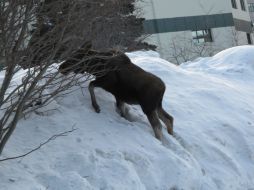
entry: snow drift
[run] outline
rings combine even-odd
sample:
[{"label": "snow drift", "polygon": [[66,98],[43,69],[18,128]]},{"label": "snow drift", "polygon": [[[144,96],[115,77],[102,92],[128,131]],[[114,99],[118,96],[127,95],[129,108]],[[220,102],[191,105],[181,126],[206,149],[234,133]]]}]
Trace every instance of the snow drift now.
[{"label": "snow drift", "polygon": [[56,99],[54,103],[57,110],[50,114],[42,116],[34,115],[25,120],[21,120],[14,134],[4,152],[3,157],[17,155],[28,151],[47,139],[54,134],[70,129],[74,124],[78,129],[68,136],[57,139],[36,152],[20,160],[16,160],[0,163],[0,190],[18,190],[22,189],[33,190],[45,189],[52,190],[123,189],[152,190],[156,189],[161,190],[254,190],[254,53],[254,46],[243,46],[225,50],[212,57],[199,59],[193,62],[185,63],[179,67],[172,64],[160,58],[154,51],[127,53],[134,63],[162,78],[167,88],[163,102],[165,109],[175,118],[174,137],[168,135],[164,128],[163,132],[164,136],[163,142],[158,141],[155,137],[146,117],[138,106],[129,106],[135,122],[130,122],[120,117],[115,111],[114,97],[101,89],[96,89],[96,94],[101,110],[100,114],[95,113],[92,108],[88,91],[77,91],[60,99]]}]

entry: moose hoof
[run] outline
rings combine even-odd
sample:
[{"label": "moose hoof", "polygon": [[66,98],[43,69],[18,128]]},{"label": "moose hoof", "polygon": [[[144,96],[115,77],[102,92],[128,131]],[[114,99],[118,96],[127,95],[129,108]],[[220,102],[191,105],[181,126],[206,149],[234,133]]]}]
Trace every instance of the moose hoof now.
[{"label": "moose hoof", "polygon": [[100,113],[100,111],[101,111],[99,106],[97,104],[93,103],[92,102],[92,107],[93,107],[96,113]]},{"label": "moose hoof", "polygon": [[99,107],[95,108],[94,108],[96,113],[100,113],[100,111],[101,111]]},{"label": "moose hoof", "polygon": [[163,137],[161,129],[157,128],[156,127],[154,131],[155,133],[155,137],[159,140],[161,141],[162,139],[162,135]]},{"label": "moose hoof", "polygon": [[173,128],[169,128],[167,129],[168,133],[169,134],[173,136]]}]

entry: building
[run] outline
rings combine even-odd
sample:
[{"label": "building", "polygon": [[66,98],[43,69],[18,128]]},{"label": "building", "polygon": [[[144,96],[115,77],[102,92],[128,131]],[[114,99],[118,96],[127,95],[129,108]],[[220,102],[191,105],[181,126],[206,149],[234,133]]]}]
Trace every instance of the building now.
[{"label": "building", "polygon": [[253,24],[254,22],[254,0],[248,0],[248,7],[250,15],[252,22]]},{"label": "building", "polygon": [[144,26],[146,33],[150,35],[145,40],[158,46],[158,51],[160,52],[162,57],[177,63],[190,60],[200,56],[212,55],[217,52],[230,47],[238,45],[251,44],[253,39],[252,26],[246,0],[165,0],[145,0],[144,2],[136,5],[143,9],[143,17],[145,17]]}]

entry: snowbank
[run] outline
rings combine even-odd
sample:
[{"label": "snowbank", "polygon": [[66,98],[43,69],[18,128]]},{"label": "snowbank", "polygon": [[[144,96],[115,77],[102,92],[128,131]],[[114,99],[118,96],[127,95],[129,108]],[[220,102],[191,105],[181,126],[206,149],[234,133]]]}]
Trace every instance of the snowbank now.
[{"label": "snowbank", "polygon": [[162,105],[175,119],[175,137],[169,136],[165,129],[163,132],[164,136],[163,143],[155,139],[153,132],[146,118],[138,106],[131,106],[131,112],[135,121],[129,122],[119,116],[115,111],[114,99],[111,95],[100,89],[95,90],[101,110],[100,114],[95,113],[91,106],[89,93],[86,89],[82,92],[78,91],[57,100],[57,110],[51,114],[42,116],[34,115],[25,120],[21,120],[15,133],[4,152],[3,157],[16,155],[26,152],[47,139],[54,134],[70,129],[74,124],[78,129],[68,136],[57,139],[33,154],[22,159],[0,163],[0,190],[18,190],[22,189],[33,190],[45,189],[50,190],[124,189],[171,190],[254,190],[254,184],[254,79],[254,49],[250,45],[228,49],[212,57],[201,59],[195,62],[186,63],[178,67],[160,58],[156,52],[141,52],[127,53],[133,62],[143,68],[161,77],[165,83],[167,88]]},{"label": "snowbank", "polygon": [[206,72],[215,74],[228,75],[235,75],[232,77],[236,77],[236,75],[245,75],[250,78],[253,79],[254,75],[254,58],[253,54],[254,50],[254,46],[249,46],[245,45],[247,46],[242,46],[230,48],[218,53],[215,56],[206,58],[200,58],[195,62],[188,62],[180,66],[189,70]]}]

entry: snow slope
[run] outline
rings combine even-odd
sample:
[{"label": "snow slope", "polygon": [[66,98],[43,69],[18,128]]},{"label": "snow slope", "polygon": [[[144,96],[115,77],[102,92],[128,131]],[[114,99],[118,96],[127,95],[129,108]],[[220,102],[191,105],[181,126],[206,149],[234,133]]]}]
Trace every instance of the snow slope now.
[{"label": "snow slope", "polygon": [[59,138],[51,142],[36,152],[22,159],[0,163],[0,190],[74,190],[107,189],[159,190],[254,190],[254,64],[254,46],[242,46],[225,50],[210,58],[201,58],[193,62],[185,63],[178,67],[160,58],[156,52],[141,52],[127,53],[133,62],[143,68],[161,77],[165,83],[167,88],[163,102],[164,107],[175,119],[175,133],[174,137],[168,135],[165,129],[163,130],[164,138],[162,143],[155,138],[151,127],[139,106],[129,106],[135,122],[130,122],[120,117],[115,111],[114,97],[101,89],[96,89],[96,94],[101,110],[100,114],[95,113],[90,104],[90,97],[87,89],[75,92],[55,101],[53,105],[58,110],[43,116],[33,115],[25,120],[21,120],[15,133],[8,144],[4,152],[3,157],[18,155],[28,151],[47,139],[54,134],[70,129],[74,124],[78,129],[68,136]]}]

